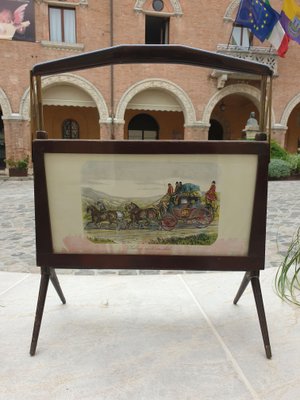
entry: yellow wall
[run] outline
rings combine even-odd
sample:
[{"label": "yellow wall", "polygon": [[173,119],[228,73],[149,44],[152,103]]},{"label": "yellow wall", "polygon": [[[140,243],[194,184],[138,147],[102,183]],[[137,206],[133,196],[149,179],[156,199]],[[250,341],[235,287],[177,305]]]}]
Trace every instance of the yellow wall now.
[{"label": "yellow wall", "polygon": [[184,139],[184,116],[182,112],[153,111],[130,110],[126,110],[125,115],[125,119],[124,138],[128,140],[128,125],[132,118],[137,115],[142,113],[147,114],[151,116],[155,119],[159,126],[159,139],[161,140]]},{"label": "yellow wall", "polygon": [[72,119],[76,120],[79,124],[80,130],[80,139],[99,139],[100,137],[99,116],[97,108],[87,107],[78,107],[48,106],[44,106],[43,109],[44,113],[45,129],[48,133],[49,138],[62,139],[62,124],[65,119]]}]

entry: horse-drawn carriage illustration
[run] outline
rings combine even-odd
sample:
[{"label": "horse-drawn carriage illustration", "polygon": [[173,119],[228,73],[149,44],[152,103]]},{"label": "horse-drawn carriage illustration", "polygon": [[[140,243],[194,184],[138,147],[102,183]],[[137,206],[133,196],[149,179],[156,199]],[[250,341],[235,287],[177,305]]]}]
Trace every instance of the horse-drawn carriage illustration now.
[{"label": "horse-drawn carriage illustration", "polygon": [[[176,185],[175,192],[168,195],[169,199],[163,199],[161,203],[161,212],[162,216],[161,221],[161,225],[164,230],[172,230],[180,223],[191,225],[198,228],[206,228],[215,218],[213,203],[217,200],[215,193],[214,195],[214,201],[209,201],[208,196],[209,191],[203,196],[201,195],[199,186],[190,183]],[[215,185],[211,185],[210,191],[215,190]]]},{"label": "horse-drawn carriage illustration", "polygon": [[169,183],[167,193],[150,205],[137,205],[134,201],[129,201],[120,205],[114,209],[108,207],[103,200],[99,200],[93,204],[87,204],[85,210],[88,217],[88,221],[86,225],[86,229],[115,229],[119,230],[138,229],[150,229],[170,231],[177,227],[183,227],[204,228],[211,224],[215,218],[217,207],[217,197],[215,189],[215,182],[213,181],[209,190],[205,193],[201,193],[199,186],[191,183],[186,183],[176,182],[175,191]]}]

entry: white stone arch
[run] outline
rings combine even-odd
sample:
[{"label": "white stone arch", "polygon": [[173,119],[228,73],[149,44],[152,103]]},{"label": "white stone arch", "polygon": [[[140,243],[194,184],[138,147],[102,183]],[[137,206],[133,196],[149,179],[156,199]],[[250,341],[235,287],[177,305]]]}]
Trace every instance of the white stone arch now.
[{"label": "white stone arch", "polygon": [[9,100],[4,91],[0,88],[0,106],[2,111],[2,115],[3,119],[7,119],[11,116],[12,112],[12,111]]},{"label": "white stone arch", "polygon": [[[260,109],[260,94],[261,96],[260,90],[252,86],[245,84],[233,84],[226,87],[215,93],[211,98],[204,109],[202,122],[205,124],[209,124],[209,121],[213,110],[220,100],[229,95],[237,94],[242,95],[246,97],[254,103],[258,110]],[[272,109],[271,119],[273,124],[275,120],[274,115]]]},{"label": "white stone arch", "polygon": [[148,89],[156,89],[168,92],[168,93],[174,96],[180,105],[184,114],[185,121],[185,125],[194,125],[196,121],[196,116],[194,107],[192,102],[189,97],[184,90],[177,85],[169,81],[161,79],[147,79],[136,83],[129,88],[123,95],[118,105],[116,112],[116,122],[124,123],[124,117],[127,106],[130,101],[136,94]]},{"label": "white stone arch", "polygon": [[288,120],[290,115],[295,107],[300,103],[300,93],[299,93],[292,99],[290,101],[286,106],[284,110],[281,118],[280,125],[287,127]]},{"label": "white stone arch", "polygon": [[228,22],[232,22],[236,19],[235,18],[236,11],[240,3],[240,0],[233,0],[228,6],[225,12],[224,19],[224,20]]},{"label": "white stone arch", "polygon": [[[59,74],[57,75],[49,76],[42,78],[42,88],[44,89],[51,86],[63,84],[68,84],[79,88],[88,93],[95,103],[99,112],[100,122],[106,122],[110,121],[109,116],[108,109],[103,96],[93,84],[86,79],[80,76],[73,74]],[[29,109],[30,105],[30,92],[28,88],[25,92],[21,100],[20,105],[20,114],[23,119],[30,120],[30,113]]]}]

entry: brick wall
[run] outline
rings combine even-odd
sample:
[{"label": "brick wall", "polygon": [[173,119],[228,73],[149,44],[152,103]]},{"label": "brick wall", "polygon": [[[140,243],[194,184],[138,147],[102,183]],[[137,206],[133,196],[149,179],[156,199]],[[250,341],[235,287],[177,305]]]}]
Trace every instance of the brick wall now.
[{"label": "brick wall", "polygon": [[[110,46],[110,1],[88,0],[88,5],[75,5],[76,12],[77,42],[83,47],[77,50],[71,47],[58,47],[49,45],[48,4],[42,1],[35,2],[36,42],[0,40],[1,59],[0,68],[0,87],[8,99],[12,113],[19,114],[21,105],[21,101],[29,87],[29,72],[34,64],[49,60],[78,54],[83,51],[90,51]],[[196,121],[201,124],[206,106],[212,97],[218,93],[217,80],[211,77],[212,70],[184,66],[164,65],[141,65],[114,66],[114,86],[113,113],[115,114],[125,92],[138,82],[148,79],[162,79],[180,87],[192,102],[194,108]],[[215,51],[218,44],[228,42],[232,25],[224,20],[227,8],[233,2],[214,0],[192,0],[186,1],[180,0],[182,15],[170,16],[170,43],[187,45]],[[278,59],[278,77],[274,78],[273,99],[274,123],[279,124],[288,104],[296,97],[300,95],[300,85],[297,78],[300,61],[300,49],[298,44],[292,41],[286,59]],[[114,1],[113,41],[114,45],[128,43],[145,43],[145,13],[134,10],[136,2],[131,0]],[[30,151],[30,135],[29,122],[19,119],[4,119],[5,136],[7,157],[24,149]],[[111,98],[110,67],[76,72],[77,75],[86,78],[101,94],[111,114]],[[249,111],[256,110],[253,99],[246,96],[241,104],[231,115],[227,113],[224,124],[229,139],[237,138]],[[295,122],[299,111],[295,111],[292,116],[289,134],[290,139],[285,142],[295,151],[295,142],[300,135],[299,128]],[[185,129],[185,137],[207,139],[208,127],[197,125]],[[110,129],[103,120],[101,130],[103,138],[110,137]],[[124,138],[124,124],[118,120],[117,137]],[[164,12],[172,12],[172,1],[166,1]],[[282,2],[274,0],[271,5],[280,10]],[[152,10],[152,2],[148,0],[145,4],[145,10]],[[256,81],[242,81],[248,85],[257,86]],[[225,87],[241,81],[226,81]],[[68,3],[80,4],[77,0],[69,0]],[[211,116],[218,118],[216,108]],[[256,39],[255,44],[263,46]],[[2,110],[4,105],[0,103]]]}]

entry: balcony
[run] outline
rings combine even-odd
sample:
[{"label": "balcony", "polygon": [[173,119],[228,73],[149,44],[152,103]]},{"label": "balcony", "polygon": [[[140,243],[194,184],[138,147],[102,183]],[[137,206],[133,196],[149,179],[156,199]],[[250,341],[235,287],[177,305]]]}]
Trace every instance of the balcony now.
[{"label": "balcony", "polygon": [[[249,61],[253,61],[262,63],[268,66],[274,71],[274,76],[278,76],[277,69],[277,57],[276,50],[270,47],[243,47],[235,45],[219,44],[217,46],[217,53],[225,54],[226,55]],[[247,76],[233,72],[224,71],[220,71],[214,70],[211,76],[218,79],[218,88],[222,88],[224,86],[226,79],[234,79],[241,80],[239,79],[255,80],[260,79],[256,76],[247,75]]]}]

